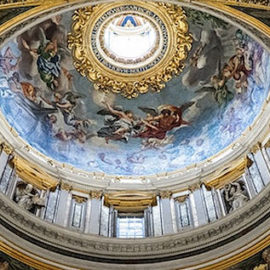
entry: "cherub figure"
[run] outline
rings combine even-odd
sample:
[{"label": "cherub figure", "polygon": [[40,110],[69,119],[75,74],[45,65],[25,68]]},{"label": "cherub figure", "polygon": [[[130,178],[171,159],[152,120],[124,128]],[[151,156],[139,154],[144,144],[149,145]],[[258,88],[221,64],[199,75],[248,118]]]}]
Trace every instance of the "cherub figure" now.
[{"label": "cherub figure", "polygon": [[184,104],[179,107],[171,105],[165,105],[159,106],[157,110],[152,108],[139,107],[143,112],[147,113],[147,117],[144,119],[144,123],[147,123],[146,128],[139,133],[136,137],[147,138],[154,138],[162,140],[166,137],[167,132],[175,128],[178,128],[183,125],[189,125],[190,123],[182,118],[182,113],[194,104],[194,102],[189,102]]},{"label": "cherub figure", "polygon": [[53,104],[52,105],[60,110],[64,118],[65,123],[70,126],[72,126],[76,128],[81,127],[88,128],[91,123],[90,119],[82,119],[76,116],[75,111],[76,106],[77,107],[78,103],[78,99],[82,97],[81,95],[76,95],[70,91],[68,92],[67,92],[63,95],[59,93],[55,93],[54,96],[54,101],[49,103]]},{"label": "cherub figure", "polygon": [[228,80],[232,78],[236,81],[235,86],[237,90],[240,94],[242,89],[246,89],[248,87],[248,83],[247,79],[250,74],[252,70],[253,69],[249,66],[248,61],[245,56],[245,50],[241,48],[237,48],[236,50],[236,54],[230,58],[228,62],[223,68],[222,72],[223,80]]}]

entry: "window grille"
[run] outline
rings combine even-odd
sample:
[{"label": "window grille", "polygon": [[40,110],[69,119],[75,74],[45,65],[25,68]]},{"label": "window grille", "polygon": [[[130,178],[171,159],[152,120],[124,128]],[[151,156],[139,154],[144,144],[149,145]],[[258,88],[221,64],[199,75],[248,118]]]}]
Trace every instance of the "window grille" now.
[{"label": "window grille", "polygon": [[145,237],[145,229],[144,218],[143,216],[131,215],[118,215],[117,220],[116,237],[121,238],[141,238]]}]

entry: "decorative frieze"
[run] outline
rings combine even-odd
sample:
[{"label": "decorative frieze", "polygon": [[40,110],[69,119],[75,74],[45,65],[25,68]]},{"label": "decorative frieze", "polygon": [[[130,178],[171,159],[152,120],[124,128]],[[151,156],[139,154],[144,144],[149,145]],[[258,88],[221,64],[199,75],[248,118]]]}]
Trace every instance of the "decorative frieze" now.
[{"label": "decorative frieze", "polygon": [[173,242],[170,237],[162,237],[151,244],[147,240],[137,245],[128,242],[124,244],[117,241],[103,241],[102,238],[93,237],[89,235],[83,235],[75,233],[70,234],[57,226],[51,225],[29,214],[22,212],[21,208],[15,205],[7,198],[2,194],[0,194],[0,208],[1,216],[5,217],[6,222],[16,225],[20,230],[30,233],[32,238],[37,238],[45,243],[49,242],[54,243],[59,247],[64,247],[71,249],[78,247],[86,249],[86,253],[93,252],[93,254],[101,251],[105,254],[112,253],[120,255],[122,252],[126,254],[145,254],[145,250],[152,252],[156,258],[156,252],[160,253],[161,249],[165,254],[170,252],[170,250],[178,250],[178,252],[183,252],[195,245],[198,248],[206,243],[218,238],[220,241],[228,236],[232,237],[233,232],[242,227],[246,224],[250,224],[266,214],[270,209],[270,192],[269,190],[258,200],[254,201],[247,207],[240,209],[236,214],[232,214],[216,222],[202,230],[178,234],[174,238]]}]

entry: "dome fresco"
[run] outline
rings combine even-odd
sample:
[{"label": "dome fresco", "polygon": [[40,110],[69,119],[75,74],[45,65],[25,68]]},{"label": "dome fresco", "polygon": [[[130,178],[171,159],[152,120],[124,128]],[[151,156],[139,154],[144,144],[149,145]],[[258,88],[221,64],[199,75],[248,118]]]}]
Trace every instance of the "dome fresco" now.
[{"label": "dome fresco", "polygon": [[[9,123],[25,141],[45,155],[56,160],[87,171],[121,175],[146,175],[174,171],[209,158],[234,142],[252,123],[261,110],[270,86],[270,75],[267,71],[270,61],[268,52],[244,32],[236,27],[210,15],[188,8],[183,8],[186,14],[190,32],[193,39],[192,48],[188,55],[183,72],[169,81],[161,92],[149,92],[130,100],[118,94],[106,93],[95,90],[93,84],[75,70],[71,53],[67,46],[67,33],[71,31],[72,18],[73,12],[68,12],[45,21],[24,32],[0,48],[0,103],[1,111]],[[145,25],[143,20],[129,16],[115,21],[115,26],[138,27]]]}]

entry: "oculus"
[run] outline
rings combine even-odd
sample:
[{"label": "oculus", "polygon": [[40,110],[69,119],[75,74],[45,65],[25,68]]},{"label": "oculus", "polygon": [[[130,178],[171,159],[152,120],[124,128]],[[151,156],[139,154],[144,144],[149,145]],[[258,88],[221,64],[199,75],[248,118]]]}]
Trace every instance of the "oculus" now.
[{"label": "oculus", "polygon": [[94,83],[95,89],[107,92],[121,93],[124,97],[131,98],[136,97],[141,93],[145,93],[150,89],[158,92],[165,87],[165,83],[170,80],[173,76],[179,74],[183,69],[187,53],[191,48],[192,38],[188,31],[188,25],[184,14],[182,8],[176,6],[163,3],[152,3],[130,2],[130,4],[115,3],[110,5],[99,5],[92,7],[88,7],[77,10],[73,17],[72,31],[68,36],[68,45],[72,52],[75,68],[84,76]]},{"label": "oculus", "polygon": [[111,22],[105,27],[104,32],[101,38],[100,42],[102,45],[102,49],[106,52],[106,56],[120,63],[119,67],[124,67],[123,63],[124,64],[129,64],[127,66],[129,70],[134,70],[134,64],[141,63],[145,65],[146,58],[147,59],[155,54],[161,53],[156,49],[161,46],[158,45],[160,37],[159,33],[156,27],[149,21],[139,16],[135,16],[132,14],[125,14],[118,17]]}]

